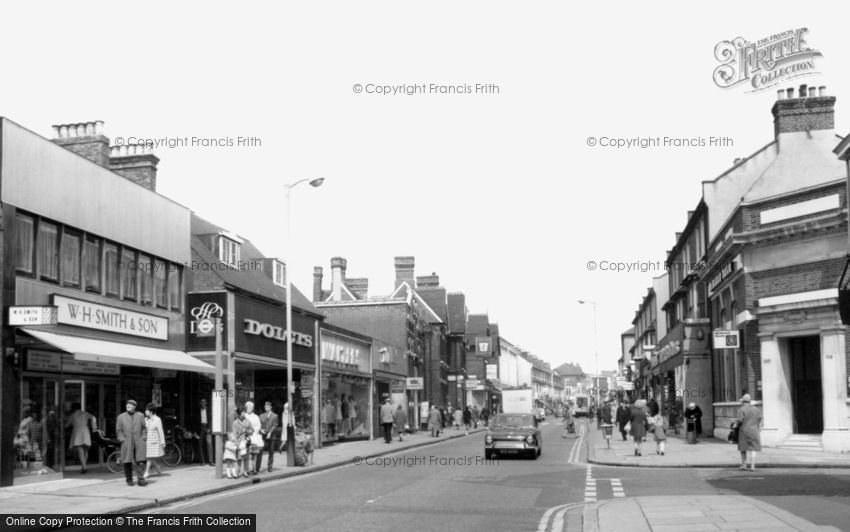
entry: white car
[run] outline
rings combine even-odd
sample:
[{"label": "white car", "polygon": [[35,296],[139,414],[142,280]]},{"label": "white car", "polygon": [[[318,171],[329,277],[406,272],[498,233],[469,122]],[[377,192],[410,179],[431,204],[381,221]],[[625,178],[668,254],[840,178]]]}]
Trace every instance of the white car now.
[{"label": "white car", "polygon": [[546,420],[545,419],[545,409],[543,408],[538,408],[536,413],[536,417],[538,421],[538,422]]}]

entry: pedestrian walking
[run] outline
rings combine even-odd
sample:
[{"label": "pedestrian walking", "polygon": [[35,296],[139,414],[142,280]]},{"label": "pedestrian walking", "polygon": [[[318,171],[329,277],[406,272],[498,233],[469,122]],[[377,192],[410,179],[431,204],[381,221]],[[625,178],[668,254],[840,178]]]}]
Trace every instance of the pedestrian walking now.
[{"label": "pedestrian walking", "polygon": [[481,418],[485,426],[485,427],[489,427],[489,423],[490,411],[486,406],[484,406],[481,411]]},{"label": "pedestrian walking", "polygon": [[260,434],[263,440],[263,446],[257,456],[255,468],[257,471],[261,470],[261,464],[263,453],[268,452],[267,465],[267,471],[270,473],[273,469],[274,455],[279,446],[281,437],[281,428],[278,415],[274,412],[271,401],[265,401],[264,408],[264,413],[260,415]]},{"label": "pedestrian walking", "polygon": [[480,413],[477,405],[474,405],[472,409],[472,419],[474,428],[477,429],[478,424],[480,416]]},{"label": "pedestrian walking", "polygon": [[394,411],[390,402],[390,398],[388,396],[380,409],[380,419],[383,430],[385,443],[389,445],[392,441],[392,430],[394,422]]},{"label": "pedestrian walking", "polygon": [[439,409],[441,417],[441,427],[444,431],[445,430],[451,422],[450,418],[449,418],[446,410],[444,407],[440,407]]},{"label": "pedestrian walking", "polygon": [[683,412],[683,416],[685,420],[690,421],[693,425],[696,438],[701,434],[702,430],[701,420],[702,414],[703,416],[701,409],[694,402],[690,402],[687,409]]},{"label": "pedestrian walking", "polygon": [[407,428],[407,417],[405,412],[401,404],[399,404],[393,415],[393,423],[398,433],[400,443],[403,440],[403,436]]},{"label": "pedestrian walking", "polygon": [[606,402],[602,407],[602,422],[606,425],[611,425],[611,403]]},{"label": "pedestrian walking", "polygon": [[250,424],[251,430],[249,437],[248,447],[249,459],[248,465],[250,474],[254,475],[259,473],[259,467],[261,458],[261,452],[264,446],[264,443],[261,432],[261,422],[259,417],[254,411],[254,403],[248,400],[245,404],[245,419]]},{"label": "pedestrian walking", "polygon": [[442,420],[441,413],[436,406],[432,406],[428,418],[428,429],[430,430],[432,438],[439,436],[439,433],[442,426]]},{"label": "pedestrian walking", "polygon": [[464,413],[459,409],[455,409],[453,415],[453,425],[456,430],[459,429],[464,420]]},{"label": "pedestrian walking", "polygon": [[666,439],[667,440],[663,417],[662,417],[660,413],[650,419],[649,423],[654,436],[654,439],[656,443],[656,454],[664,456],[665,452]]},{"label": "pedestrian walking", "polygon": [[146,466],[143,478],[148,479],[150,475],[151,466],[157,471],[157,476],[161,476],[162,472],[161,463],[161,458],[164,454],[165,442],[165,437],[162,425],[161,419],[157,414],[157,408],[153,403],[149,403],[145,409],[145,422],[147,430],[146,451]]},{"label": "pedestrian walking", "polygon": [[468,431],[472,424],[472,413],[469,407],[470,406],[466,406],[463,411],[462,415],[462,419],[466,430]]},{"label": "pedestrian walking", "polygon": [[129,399],[125,405],[125,411],[117,417],[116,424],[117,439],[121,442],[120,460],[123,464],[126,482],[129,486],[133,486],[133,472],[135,469],[139,486],[146,486],[147,483],[139,466],[146,461],[146,430],[145,418],[141,413],[136,411],[137,404],[135,400]]},{"label": "pedestrian walking", "polygon": [[76,402],[71,405],[72,413],[66,423],[66,428],[71,428],[71,436],[69,444],[69,449],[76,450],[81,466],[80,474],[85,474],[87,470],[88,453],[91,446],[91,432],[97,429],[95,416],[81,409],[80,403]]},{"label": "pedestrian walking", "polygon": [[659,404],[653,396],[647,402],[646,407],[648,412],[647,412],[650,417],[653,417],[659,414],[660,408]]},{"label": "pedestrian walking", "polygon": [[629,424],[634,443],[634,452],[635,456],[642,456],[642,442],[644,441],[646,434],[647,415],[646,410],[646,401],[642,399],[635,401],[635,405],[631,407]]},{"label": "pedestrian walking", "polygon": [[755,470],[756,453],[761,451],[760,436],[760,425],[762,418],[760,410],[751,404],[751,398],[750,394],[744,394],[741,399],[742,405],[738,413],[739,434],[738,447],[741,454],[741,465],[739,469],[747,469],[747,453],[750,453],[751,470]]},{"label": "pedestrian walking", "polygon": [[630,420],[630,408],[628,402],[624,400],[618,407],[616,413],[616,419],[621,436],[623,441],[627,441],[627,431],[626,427]]},{"label": "pedestrian walking", "polygon": [[567,437],[568,434],[574,434],[575,432],[574,416],[571,408],[568,407],[564,409],[563,424],[564,422],[564,430],[563,437]]}]

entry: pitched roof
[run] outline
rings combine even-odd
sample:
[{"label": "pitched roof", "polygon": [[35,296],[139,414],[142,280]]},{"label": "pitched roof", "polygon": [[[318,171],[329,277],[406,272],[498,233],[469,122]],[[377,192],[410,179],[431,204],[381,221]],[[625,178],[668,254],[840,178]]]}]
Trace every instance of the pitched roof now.
[{"label": "pitched roof", "polygon": [[581,376],[586,375],[582,369],[579,364],[570,363],[566,363],[554,369],[561,375],[564,376]]},{"label": "pitched roof", "polygon": [[467,325],[467,309],[465,303],[465,295],[462,293],[451,293],[447,295],[449,331],[452,334],[465,334]]},{"label": "pitched roof", "polygon": [[[193,213],[191,217],[191,230],[192,234],[191,245],[193,255],[201,264],[205,263],[216,266],[209,269],[215,275],[217,275],[224,283],[244,291],[286,304],[286,288],[277,285],[259,268],[250,267],[242,269],[236,269],[226,266],[201,239],[201,235],[210,235],[226,233],[224,229],[200,217]],[[307,311],[317,315],[324,316],[319,309],[292,284],[292,307]],[[265,258],[249,240],[239,237],[242,241],[240,254],[243,260],[261,259]]]},{"label": "pitched roof", "polygon": [[485,335],[489,327],[489,319],[487,314],[469,314],[467,322],[467,334],[478,335]]},{"label": "pitched roof", "polygon": [[443,322],[448,322],[448,317],[447,298],[445,288],[439,287],[427,287],[425,288],[417,288],[416,291],[434,312],[441,318]]}]

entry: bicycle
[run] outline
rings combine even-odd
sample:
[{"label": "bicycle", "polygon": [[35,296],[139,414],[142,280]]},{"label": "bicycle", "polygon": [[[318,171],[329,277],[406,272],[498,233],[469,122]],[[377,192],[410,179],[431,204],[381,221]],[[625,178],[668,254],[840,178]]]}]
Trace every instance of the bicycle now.
[{"label": "bicycle", "polygon": [[190,464],[194,462],[195,456],[195,450],[193,444],[193,440],[198,438],[196,434],[179,425],[175,425],[166,435],[166,441],[162,458],[163,463],[167,466],[174,467],[181,463]]}]

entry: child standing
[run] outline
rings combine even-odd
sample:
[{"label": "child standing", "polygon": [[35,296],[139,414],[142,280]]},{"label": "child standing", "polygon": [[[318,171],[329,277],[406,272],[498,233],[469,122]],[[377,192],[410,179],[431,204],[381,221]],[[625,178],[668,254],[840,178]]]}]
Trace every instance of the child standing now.
[{"label": "child standing", "polygon": [[226,441],[223,456],[225,474],[227,478],[233,479],[238,477],[236,469],[237,452],[238,448],[235,437],[233,433],[229,433],[227,443]]}]

